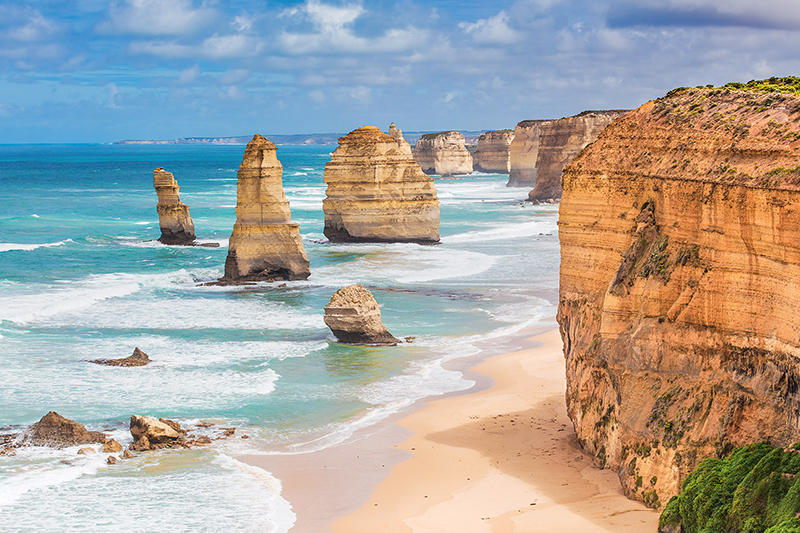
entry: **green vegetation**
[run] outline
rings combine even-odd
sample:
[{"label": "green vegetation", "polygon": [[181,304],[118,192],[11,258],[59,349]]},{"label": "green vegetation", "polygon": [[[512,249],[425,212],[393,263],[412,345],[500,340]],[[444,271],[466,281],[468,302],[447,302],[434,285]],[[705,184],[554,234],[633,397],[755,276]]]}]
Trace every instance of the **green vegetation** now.
[{"label": "green vegetation", "polygon": [[450,131],[442,131],[444,132],[431,133],[425,134],[420,137],[421,140],[429,140],[434,139],[438,136],[445,133],[450,133]]},{"label": "green vegetation", "polygon": [[800,94],[800,77],[789,76],[787,77],[773,77],[763,80],[752,80],[746,83],[732,82],[720,87],[724,89],[730,89],[742,91],[761,92],[775,92],[787,94]]},{"label": "green vegetation", "polygon": [[515,130],[511,129],[505,129],[501,130],[490,130],[485,132],[489,134],[498,133],[505,133],[512,132]]},{"label": "green vegetation", "polygon": [[800,453],[795,448],[785,449],[765,443],[760,443],[737,448],[725,459],[710,458],[705,460],[684,481],[680,495],[671,499],[660,517],[660,528],[670,526],[673,531],[681,530],[686,533],[800,533],[800,479],[797,475],[800,470]]}]

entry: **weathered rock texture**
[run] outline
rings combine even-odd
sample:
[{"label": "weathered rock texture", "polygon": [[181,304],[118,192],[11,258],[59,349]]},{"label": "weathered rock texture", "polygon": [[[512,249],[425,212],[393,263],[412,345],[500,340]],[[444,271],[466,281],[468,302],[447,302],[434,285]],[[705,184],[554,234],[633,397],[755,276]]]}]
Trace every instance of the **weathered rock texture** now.
[{"label": "weathered rock texture", "polygon": [[125,358],[111,359],[101,359],[91,360],[90,362],[103,365],[112,366],[134,367],[147,365],[151,361],[148,356],[137,347],[136,346],[131,356]]},{"label": "weathered rock texture", "polygon": [[567,406],[582,446],[597,457],[600,465],[617,470],[627,495],[655,506],[666,503],[701,458],[725,455],[732,447],[766,440],[783,445],[800,440],[800,292],[796,288],[800,265],[800,97],[705,89],[678,91],[648,103],[614,122],[565,169],[560,215],[561,267],[558,318],[566,356]]},{"label": "weathered rock texture", "polygon": [[332,297],[330,303],[325,306],[324,320],[338,340],[343,343],[354,344],[396,344],[400,341],[390,334],[382,321],[379,307],[371,292],[358,283],[337,290]]},{"label": "weathered rock texture", "polygon": [[310,275],[309,264],[299,232],[299,225],[291,222],[290,207],[282,188],[282,166],[277,158],[275,145],[257,133],[247,146],[238,173],[237,205],[236,209],[237,219],[229,243],[229,250],[225,265],[225,275],[222,281],[232,282],[251,281],[299,280],[307,279]]},{"label": "weathered rock texture", "polygon": [[135,451],[142,451],[166,448],[176,448],[185,446],[185,437],[187,432],[181,429],[179,424],[173,421],[164,418],[156,419],[152,417],[137,415],[132,415],[130,422],[130,432],[134,441],[130,448]]},{"label": "weathered rock texture", "polygon": [[158,198],[157,210],[159,217],[159,223],[161,231],[161,236],[158,240],[164,244],[175,245],[183,245],[192,244],[195,239],[195,231],[188,207],[179,200],[179,186],[172,173],[165,171],[162,166],[154,170],[154,185]]},{"label": "weathered rock texture", "polygon": [[557,199],[561,198],[561,178],[563,169],[582,149],[595,140],[602,130],[616,118],[628,111],[587,111],[578,115],[555,120],[532,120],[520,122],[516,128],[510,151],[510,174],[508,186],[517,187],[534,187],[527,200],[534,201]]},{"label": "weathered rock texture", "polygon": [[89,431],[81,424],[51,411],[25,431],[22,437],[23,444],[37,446],[64,447],[95,443],[103,443],[107,438],[104,433],[93,431]]},{"label": "weathered rock texture", "polygon": [[499,130],[497,131],[489,131],[480,135],[478,139],[477,146],[473,154],[473,169],[480,172],[510,174],[510,146],[514,136],[514,130]]},{"label": "weathered rock texture", "polygon": [[425,173],[439,175],[458,175],[469,174],[473,172],[473,163],[472,156],[465,146],[464,135],[456,131],[443,132],[423,135],[418,141],[413,150],[414,158]]},{"label": "weathered rock texture", "polygon": [[408,146],[397,129],[398,139],[383,133],[376,127],[364,126],[339,139],[339,144],[325,168],[324,179],[328,185],[323,207],[325,213],[324,234],[332,242],[404,242],[435,243],[439,241],[439,204],[433,179],[424,173],[411,155]]}]

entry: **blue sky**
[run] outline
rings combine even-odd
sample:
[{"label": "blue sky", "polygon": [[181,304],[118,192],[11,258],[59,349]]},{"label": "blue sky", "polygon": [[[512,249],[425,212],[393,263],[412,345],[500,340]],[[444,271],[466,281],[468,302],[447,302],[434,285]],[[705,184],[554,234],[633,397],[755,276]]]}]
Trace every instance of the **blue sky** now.
[{"label": "blue sky", "polygon": [[0,142],[109,142],[113,140],[324,132],[347,132],[367,123],[386,129],[391,121],[407,131],[455,129],[470,130],[510,128],[523,119],[566,117],[586,109],[632,108],[677,87],[800,74],[800,0],[656,0],[362,1],[319,0],[293,1],[213,0],[39,0],[29,3],[0,1]]}]

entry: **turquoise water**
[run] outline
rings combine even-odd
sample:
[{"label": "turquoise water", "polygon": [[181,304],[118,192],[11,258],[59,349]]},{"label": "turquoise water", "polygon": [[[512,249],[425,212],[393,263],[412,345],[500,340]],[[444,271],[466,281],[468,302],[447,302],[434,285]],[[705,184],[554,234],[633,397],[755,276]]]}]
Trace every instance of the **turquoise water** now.
[{"label": "turquoise water", "polygon": [[[252,437],[216,441],[209,449],[152,453],[112,466],[105,465],[105,454],[78,456],[75,450],[21,449],[15,457],[0,457],[0,520],[13,531],[116,531],[123,528],[188,531],[287,531],[295,519],[290,506],[280,495],[280,482],[269,474],[234,460],[242,453],[303,453],[329,446],[426,396],[466,389],[473,384],[443,362],[479,354],[499,353],[509,348],[515,334],[554,315],[558,265],[557,206],[522,206],[526,190],[505,188],[507,176],[483,174],[436,182],[441,204],[441,244],[330,244],[323,235],[323,170],[334,146],[279,146],[285,190],[312,266],[310,280],[252,287],[206,287],[201,284],[221,277],[235,213],[237,170],[244,146],[0,145],[0,382],[0,432],[19,432],[51,410],[129,443],[128,422],[132,413],[173,418],[188,426],[207,419]],[[380,302],[385,325],[397,337],[414,336],[414,341],[394,347],[356,347],[334,344],[321,314],[334,291],[352,282],[365,284]],[[173,173],[181,186],[181,200],[190,207],[199,242],[219,242],[220,248],[166,247],[153,240],[160,237],[151,172],[160,166]],[[86,363],[88,359],[126,357],[138,346],[154,361],[144,368],[112,368]]]}]

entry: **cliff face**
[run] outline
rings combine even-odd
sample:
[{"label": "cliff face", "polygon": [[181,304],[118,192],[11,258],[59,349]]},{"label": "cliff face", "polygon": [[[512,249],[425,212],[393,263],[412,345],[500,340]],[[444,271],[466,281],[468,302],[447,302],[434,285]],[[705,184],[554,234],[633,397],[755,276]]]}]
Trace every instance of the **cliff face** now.
[{"label": "cliff face", "polygon": [[158,198],[157,210],[159,217],[159,223],[161,231],[161,236],[158,240],[164,244],[179,245],[192,244],[195,239],[195,231],[188,207],[179,200],[179,187],[172,173],[164,171],[163,167],[154,169],[154,185]]},{"label": "cliff face", "polygon": [[510,146],[514,136],[514,131],[510,130],[504,130],[500,131],[492,131],[481,134],[478,140],[477,147],[473,155],[473,166],[474,170],[490,173],[498,173],[509,174],[510,170]]},{"label": "cliff face", "polygon": [[535,187],[530,193],[528,200],[533,201],[557,199],[561,198],[561,178],[563,169],[582,149],[595,140],[602,130],[613,120],[628,111],[587,111],[575,116],[554,120],[533,120],[520,122],[515,129],[515,133],[510,149],[510,178],[507,185],[511,187]]},{"label": "cliff face", "polygon": [[364,126],[339,139],[339,143],[324,171],[324,180],[328,185],[323,207],[325,215],[324,235],[333,242],[406,242],[435,243],[439,241],[439,204],[433,179],[424,174],[411,155],[408,144],[396,128],[393,133],[398,139],[383,133],[376,127]]},{"label": "cliff face", "polygon": [[657,507],[677,493],[684,477],[703,458],[727,453],[732,447],[766,440],[782,445],[800,440],[800,321],[800,291],[795,290],[800,263],[800,97],[705,89],[672,92],[631,112],[611,125],[565,169],[559,222],[562,252],[558,317],[566,359],[568,411],[582,445],[605,466],[617,470],[627,495]]},{"label": "cliff face", "polygon": [[229,243],[229,252],[226,260],[224,281],[262,281],[307,279],[310,273],[309,264],[296,223],[291,223],[290,209],[282,188],[282,166],[277,158],[275,145],[257,133],[246,148],[238,173],[237,203],[236,210],[237,218]]},{"label": "cliff face", "polygon": [[449,131],[435,134],[427,134],[422,136],[413,149],[414,158],[425,173],[440,175],[458,175],[469,174],[473,172],[473,163],[472,156],[466,148],[464,136],[460,132]]}]

